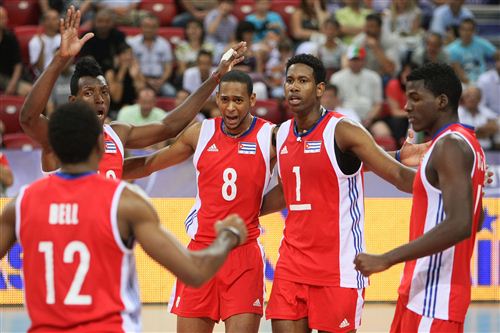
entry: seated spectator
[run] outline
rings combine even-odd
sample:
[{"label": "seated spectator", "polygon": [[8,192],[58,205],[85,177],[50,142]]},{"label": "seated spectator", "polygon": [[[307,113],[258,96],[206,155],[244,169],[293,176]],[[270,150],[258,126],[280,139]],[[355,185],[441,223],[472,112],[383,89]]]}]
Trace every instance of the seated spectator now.
[{"label": "seated spectator", "polygon": [[120,110],[117,117],[117,121],[128,123],[135,125],[142,125],[153,122],[162,121],[166,114],[165,111],[155,106],[156,104],[156,95],[153,89],[146,87],[140,90],[138,94],[137,103],[123,107]]},{"label": "seated spectator", "polygon": [[475,35],[476,24],[474,20],[468,18],[461,21],[459,32],[460,38],[449,45],[448,45],[446,49],[449,55],[451,65],[463,83],[467,84],[476,82],[480,75],[486,71],[486,60],[488,57],[492,58],[497,51],[494,45],[484,38]]},{"label": "seated spectator", "polygon": [[204,19],[204,26],[207,40],[215,45],[216,49],[215,55],[218,59],[220,54],[222,53],[228,43],[233,40],[236,29],[239,20],[232,13],[234,6],[234,0],[218,0],[218,6],[210,11]]},{"label": "seated spectator", "polygon": [[9,166],[9,164],[7,158],[4,154],[0,152],[0,197],[6,197],[6,191],[8,187],[12,186],[12,185],[14,181],[13,174]]},{"label": "seated spectator", "polygon": [[486,150],[492,149],[493,145],[493,140],[496,135],[500,134],[500,117],[492,111],[484,106],[480,105],[481,95],[480,89],[474,86],[469,86],[463,91],[462,98],[462,103],[459,107],[458,112],[460,122],[475,128],[476,136],[477,136],[482,147]]},{"label": "seated spectator", "polygon": [[342,107],[354,110],[365,127],[369,129],[375,121],[380,115],[383,98],[382,83],[381,77],[375,72],[365,67],[366,52],[364,48],[359,47],[355,45],[351,45],[347,50],[348,67],[334,73],[330,79],[330,83],[338,87],[338,95],[342,102]]},{"label": "seated spectator", "polygon": [[191,0],[178,0],[178,6],[181,10],[180,14],[179,14],[173,18],[172,25],[176,27],[186,27],[187,23],[192,20],[197,20],[203,22],[209,11],[217,7],[219,1],[215,0],[205,0],[201,1]]},{"label": "seated spectator", "polygon": [[185,70],[196,65],[196,61],[198,54],[202,49],[213,53],[215,50],[213,44],[205,40],[205,33],[202,22],[196,19],[188,20],[185,30],[185,40],[182,41],[176,46],[175,51],[177,66],[176,76],[182,81],[182,77]]},{"label": "seated spectator", "polygon": [[325,86],[325,90],[321,98],[321,105],[328,110],[334,111],[340,113],[344,115],[350,119],[360,123],[362,121],[354,110],[342,107],[342,102],[338,95],[338,88],[336,85],[328,84]]},{"label": "seated spectator", "polygon": [[342,58],[346,51],[346,47],[339,37],[340,31],[340,25],[335,19],[329,18],[322,24],[321,32],[324,36],[324,40],[311,41],[302,43],[297,49],[296,54],[307,53],[311,54],[319,58],[323,63],[327,72],[327,77],[329,77],[335,72],[339,70],[342,66]]},{"label": "seated spectator", "polygon": [[284,87],[286,68],[286,64],[289,58],[293,57],[293,45],[290,39],[284,37],[278,44],[277,52],[272,52],[269,59],[266,63],[266,67],[265,71],[266,83],[269,88],[270,93],[272,98],[284,98]]},{"label": "seated spectator", "polygon": [[104,72],[114,67],[114,59],[117,54],[117,51],[120,46],[125,43],[125,35],[115,27],[114,15],[112,11],[108,9],[103,9],[98,11],[94,20],[93,27],[90,32],[94,33],[94,37],[87,41],[83,46],[79,54],[79,57],[88,56],[92,56],[99,64],[102,68]]},{"label": "seated spectator", "polygon": [[26,96],[31,89],[32,85],[29,83],[21,79],[23,70],[22,61],[19,44],[17,39],[13,32],[7,29],[7,25],[8,19],[7,12],[4,8],[0,6],[0,91],[8,95],[14,95],[16,94]]},{"label": "seated spectator", "polygon": [[386,82],[398,72],[400,68],[400,50],[398,40],[392,35],[382,30],[382,21],[379,14],[371,14],[366,17],[364,32],[355,37],[352,43],[366,49],[366,68],[375,71],[384,78]]},{"label": "seated spectator", "polygon": [[72,5],[75,9],[80,10],[81,16],[81,23],[80,27],[86,29],[84,30],[90,29],[92,20],[95,14],[93,4],[94,0],[37,0],[43,16],[45,14],[50,10],[56,10],[59,15],[65,15],[67,11]]},{"label": "seated spectator", "polygon": [[279,13],[270,10],[271,4],[271,0],[256,0],[253,13],[246,16],[244,20],[253,24],[255,28],[254,41],[256,43],[260,42],[268,37],[268,34],[274,34],[277,36],[282,36],[286,31],[286,26],[282,18]]},{"label": "seated spectator", "polygon": [[138,26],[144,16],[148,15],[148,12],[143,10],[139,10],[138,6],[141,0],[98,0],[95,4],[98,10],[107,9],[112,11],[115,16],[115,21],[118,25],[129,26]]},{"label": "seated spectator", "polygon": [[174,57],[170,43],[164,38],[157,35],[159,24],[158,18],[152,15],[148,15],[143,18],[141,22],[141,28],[142,34],[127,38],[127,42],[131,47],[136,59],[138,60],[141,72],[146,80],[146,84],[154,90],[158,94],[163,96],[174,97],[176,90],[169,81],[172,74]]},{"label": "seated spectator", "polygon": [[391,132],[397,143],[402,143],[406,137],[408,126],[407,112],[405,111],[405,107],[407,100],[405,90],[406,92],[406,80],[411,71],[417,68],[417,65],[410,63],[405,63],[400,71],[397,78],[394,78],[389,81],[385,89],[385,94],[390,115],[383,120],[388,124]]},{"label": "seated spectator", "polygon": [[116,117],[116,113],[124,106],[134,104],[136,100],[138,92],[146,86],[146,79],[141,73],[139,64],[137,60],[134,56],[131,47],[125,43],[119,47],[117,57],[117,64],[114,68],[106,70],[105,76],[109,86],[111,99],[110,112],[110,117],[112,118]]},{"label": "seated spectator", "polygon": [[416,49],[412,52],[411,57],[411,62],[415,63],[416,65],[421,66],[428,63],[448,63],[448,57],[446,53],[443,49],[443,40],[440,34],[433,32],[429,32],[425,38],[425,42],[418,45]]},{"label": "seated spectator", "polygon": [[481,104],[496,113],[496,115],[500,117],[500,53],[497,52],[495,55],[495,67],[492,69],[480,75],[476,85],[480,88],[482,95]]},{"label": "seated spectator", "polygon": [[415,0],[394,0],[388,9],[383,10],[383,30],[389,33],[396,35],[405,51],[410,51],[420,44],[422,39],[423,33],[424,32],[421,27],[421,18],[422,13],[420,9],[416,4]]},{"label": "seated spectator", "polygon": [[213,56],[211,52],[203,50],[200,50],[197,57],[197,65],[193,67],[188,68],[184,73],[183,78],[183,89],[189,91],[196,91],[201,84],[206,80],[207,80],[212,72],[213,68],[212,69]]},{"label": "seated spectator", "polygon": [[300,5],[292,14],[290,24],[290,30],[291,36],[296,43],[299,43],[310,40],[314,41],[317,38],[321,38],[320,29],[323,23],[328,17],[328,13],[326,10],[325,0],[301,0]]},{"label": "seated spectator", "polygon": [[335,18],[340,24],[343,42],[348,45],[351,43],[353,38],[364,30],[365,22],[365,18],[373,11],[370,9],[361,7],[361,0],[344,0],[345,6],[337,11],[335,13]]},{"label": "seated spectator", "polygon": [[43,28],[43,33],[33,36],[28,45],[29,49],[30,64],[37,78],[41,73],[49,64],[52,60],[55,53],[58,49],[60,45],[61,39],[59,32],[59,15],[57,11],[53,10],[49,10],[43,14],[41,24]]},{"label": "seated spectator", "polygon": [[439,33],[444,37],[448,27],[453,26],[458,27],[463,19],[468,18],[474,18],[473,13],[467,8],[463,7],[464,0],[447,0],[447,3],[440,6],[434,11],[432,20],[431,22],[430,31]]}]

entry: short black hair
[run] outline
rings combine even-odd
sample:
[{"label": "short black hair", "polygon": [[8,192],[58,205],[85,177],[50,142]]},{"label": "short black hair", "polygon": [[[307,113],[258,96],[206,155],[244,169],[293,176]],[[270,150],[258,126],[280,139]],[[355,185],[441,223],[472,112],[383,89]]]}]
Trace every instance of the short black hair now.
[{"label": "short black hair", "polygon": [[249,32],[255,33],[256,29],[255,25],[252,22],[246,21],[240,21],[237,26],[236,29],[235,34],[236,40],[243,40],[243,34]]},{"label": "short black hair", "polygon": [[102,69],[95,59],[93,57],[87,56],[88,57],[83,57],[79,59],[76,63],[75,70],[71,78],[70,85],[70,89],[71,95],[76,96],[79,88],[78,84],[79,78],[87,76],[95,78],[99,76],[104,76]]},{"label": "short black hair", "polygon": [[49,120],[49,142],[53,150],[60,161],[65,164],[72,164],[84,162],[88,160],[93,148],[96,146],[99,136],[102,132],[102,127],[96,114],[92,107],[87,103],[80,101],[63,104],[54,111]]},{"label": "short black hair", "polygon": [[382,19],[380,14],[376,13],[373,13],[366,16],[365,21],[372,21],[376,22],[379,27],[383,26],[382,25]]},{"label": "short black hair", "polygon": [[460,80],[452,67],[444,63],[429,63],[412,71],[407,78],[407,82],[423,80],[424,82],[424,87],[433,93],[436,97],[442,94],[446,95],[454,112],[457,112],[462,91],[462,86]]},{"label": "short black hair", "polygon": [[289,67],[295,64],[301,63],[306,65],[312,68],[314,73],[315,83],[318,84],[326,81],[326,71],[324,66],[322,62],[316,57],[310,54],[299,54],[292,57],[287,61],[286,68],[286,74],[288,71]]},{"label": "short black hair", "polygon": [[476,22],[473,18],[465,18],[460,22],[460,26],[465,23],[468,23],[472,25],[475,30],[477,25]]},{"label": "short black hair", "polygon": [[[247,88],[247,92],[249,96],[253,93],[253,82],[250,76],[246,73],[239,70],[231,70],[222,76],[220,83],[221,84],[224,82],[237,82],[245,84]],[[219,90],[220,92],[220,87]]]},{"label": "short black hair", "polygon": [[201,56],[205,55],[208,56],[212,59],[213,59],[213,55],[212,52],[205,49],[201,49],[198,53],[197,56],[197,61]]}]

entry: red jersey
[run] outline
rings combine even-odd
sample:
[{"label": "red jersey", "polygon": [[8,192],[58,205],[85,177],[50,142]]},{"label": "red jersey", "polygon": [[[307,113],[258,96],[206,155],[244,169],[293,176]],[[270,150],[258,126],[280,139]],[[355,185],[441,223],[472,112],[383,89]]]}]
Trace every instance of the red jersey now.
[{"label": "red jersey", "polygon": [[118,231],[117,218],[117,206],[125,183],[108,180],[94,173],[74,176],[57,173],[44,178],[21,190],[16,202],[16,235],[23,249],[23,269],[25,280],[25,302],[31,321],[30,332],[45,332],[66,331],[85,332],[110,331],[119,332],[140,330],[140,303],[133,250],[124,246]]},{"label": "red jersey", "polygon": [[192,240],[208,243],[215,239],[214,223],[224,218],[231,213],[239,214],[246,223],[248,228],[248,241],[257,239],[260,234],[259,216],[264,190],[267,186],[270,178],[270,160],[271,138],[273,125],[261,119],[255,117],[250,127],[244,134],[237,138],[230,137],[222,131],[222,118],[216,118],[203,121],[193,161],[196,172],[198,192],[194,206],[185,221],[185,227]]},{"label": "red jersey", "polygon": [[367,279],[354,269],[353,260],[357,254],[364,251],[364,212],[362,166],[352,175],[347,175],[342,172],[337,162],[334,145],[335,127],[344,117],[338,113],[324,110],[324,114],[315,126],[307,133],[299,136],[296,132],[293,119],[281,124],[277,134],[277,152],[279,173],[282,181],[284,194],[288,210],[288,215],[285,221],[284,237],[280,247],[275,276],[282,279],[313,285],[354,288],[364,288],[367,284]]},{"label": "red jersey", "polygon": [[103,127],[104,131],[104,146],[105,150],[102,158],[99,165],[99,173],[103,175],[107,178],[114,179],[121,179],[123,171],[124,151],[123,145],[120,139],[116,133],[110,125],[105,124]]},{"label": "red jersey", "polygon": [[460,136],[470,147],[475,157],[475,161],[471,175],[473,196],[473,216],[472,235],[468,238],[444,251],[406,263],[402,280],[399,290],[404,299],[408,299],[407,308],[421,315],[428,317],[459,322],[463,322],[470,302],[471,286],[470,262],[475,242],[475,234],[479,221],[482,208],[482,188],[484,181],[486,165],[484,153],[475,136],[473,129],[460,124],[451,124],[436,135],[416,174],[413,186],[413,203],[410,224],[410,241],[419,237],[444,220],[446,216],[443,206],[442,192],[430,184],[426,177],[425,170],[433,150],[437,142],[446,135],[454,134]]}]

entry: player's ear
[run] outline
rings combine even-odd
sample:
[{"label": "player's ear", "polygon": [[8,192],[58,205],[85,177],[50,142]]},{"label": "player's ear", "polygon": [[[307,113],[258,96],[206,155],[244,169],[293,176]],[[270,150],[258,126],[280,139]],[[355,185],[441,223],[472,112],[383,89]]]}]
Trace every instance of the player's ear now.
[{"label": "player's ear", "polygon": [[438,105],[439,109],[446,109],[449,103],[448,97],[444,94],[440,94],[437,98]]},{"label": "player's ear", "polygon": [[250,96],[250,106],[253,107],[255,106],[256,102],[256,94],[254,93],[253,92]]},{"label": "player's ear", "polygon": [[316,85],[316,94],[318,98],[321,98],[325,90],[325,83],[323,82],[321,82]]},{"label": "player's ear", "polygon": [[72,95],[71,95],[69,96],[68,97],[68,102],[74,102],[76,100],[76,96]]}]

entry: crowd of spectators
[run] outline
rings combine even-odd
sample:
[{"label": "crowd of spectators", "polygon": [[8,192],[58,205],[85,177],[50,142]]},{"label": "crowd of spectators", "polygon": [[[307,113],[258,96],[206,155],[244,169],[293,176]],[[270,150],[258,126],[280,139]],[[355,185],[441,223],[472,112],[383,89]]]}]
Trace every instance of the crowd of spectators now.
[{"label": "crowd of spectators", "polygon": [[[297,53],[310,53],[322,60],[328,72],[325,106],[343,112],[362,123],[385,148],[391,149],[400,145],[405,138],[408,127],[404,109],[406,77],[412,69],[429,62],[446,62],[452,65],[464,85],[463,103],[460,110],[461,121],[476,126],[485,149],[500,149],[500,53],[492,43],[478,34],[478,23],[467,4],[489,4],[489,0],[430,0],[329,0],[307,0],[285,1],[296,5],[284,10],[274,10],[272,0],[213,0],[195,1],[181,0],[175,2],[175,13],[167,27],[183,31],[182,38],[175,39],[162,32],[162,21],[154,11],[145,10],[140,0],[31,0],[41,9],[39,28],[28,43],[29,63],[22,62],[22,47],[8,24],[8,12],[0,6],[0,90],[4,94],[25,96],[33,83],[50,61],[59,46],[58,19],[71,4],[82,10],[82,34],[91,30],[95,35],[82,49],[80,56],[92,56],[98,61],[105,73],[112,99],[110,117],[117,120],[144,121],[163,116],[160,109],[143,105],[164,98],[175,99],[178,94],[190,94],[208,77],[221,56],[235,41],[245,40],[249,48],[244,61],[236,67],[251,74],[258,100],[279,99],[283,121],[287,118],[286,102],[283,98],[284,71],[287,59]],[[66,100],[72,68],[70,63],[68,69],[57,81],[47,113]],[[203,112],[206,117],[217,115],[213,100],[207,101]]]}]

